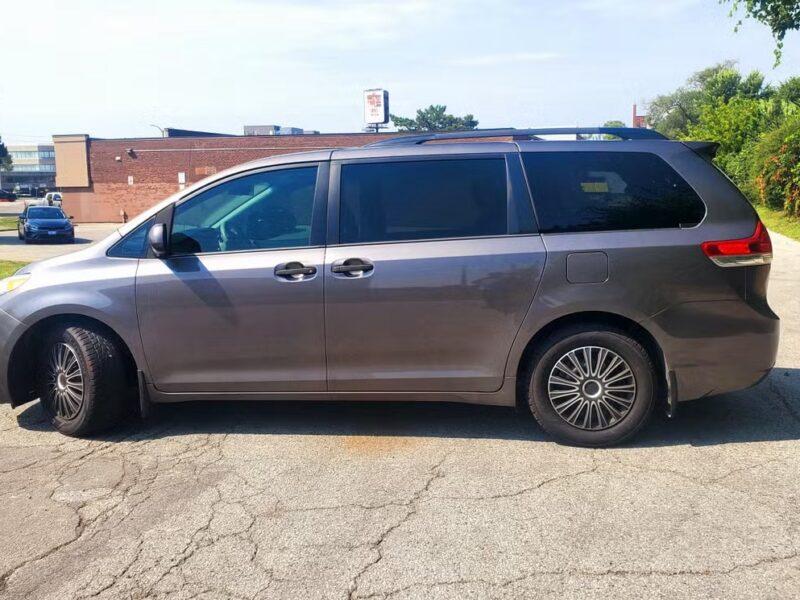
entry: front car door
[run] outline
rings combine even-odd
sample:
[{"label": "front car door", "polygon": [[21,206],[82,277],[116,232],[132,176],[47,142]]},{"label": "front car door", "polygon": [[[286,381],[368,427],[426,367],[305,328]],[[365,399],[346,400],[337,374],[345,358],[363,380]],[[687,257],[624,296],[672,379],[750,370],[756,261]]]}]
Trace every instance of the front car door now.
[{"label": "front car door", "polygon": [[510,348],[533,299],[545,261],[545,250],[535,229],[532,208],[518,155],[511,145],[474,144],[487,149],[456,156],[440,147],[426,156],[360,159],[346,151],[334,152],[328,226],[329,245],[325,262],[326,326],[329,390],[334,392],[365,391],[402,392],[492,392],[500,389]]},{"label": "front car door", "polygon": [[221,181],[176,204],[170,221],[170,253],[166,258],[141,260],[137,276],[137,302],[142,340],[153,384],[160,392],[313,392],[326,390],[323,309],[324,216],[328,174],[328,162],[296,164],[241,174]]}]

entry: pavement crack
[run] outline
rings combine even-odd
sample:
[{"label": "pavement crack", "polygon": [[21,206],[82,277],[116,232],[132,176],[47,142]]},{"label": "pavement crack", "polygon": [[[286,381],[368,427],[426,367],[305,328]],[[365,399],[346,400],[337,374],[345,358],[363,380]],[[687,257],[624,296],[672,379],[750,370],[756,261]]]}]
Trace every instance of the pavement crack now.
[{"label": "pavement crack", "polygon": [[429,470],[429,474],[423,486],[417,490],[406,504],[408,511],[401,519],[384,530],[376,541],[371,544],[376,553],[374,559],[366,564],[352,579],[348,590],[347,599],[352,600],[356,599],[360,581],[366,574],[384,559],[383,545],[390,535],[402,526],[417,513],[419,500],[429,491],[433,483],[438,479],[444,477],[441,467],[451,453],[448,453]]}]

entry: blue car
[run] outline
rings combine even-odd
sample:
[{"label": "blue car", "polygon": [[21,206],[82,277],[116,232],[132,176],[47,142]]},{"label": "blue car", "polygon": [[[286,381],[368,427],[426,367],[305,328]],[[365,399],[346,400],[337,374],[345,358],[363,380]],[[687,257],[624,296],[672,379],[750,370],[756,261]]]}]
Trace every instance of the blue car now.
[{"label": "blue car", "polygon": [[19,217],[18,228],[18,238],[28,243],[35,241],[61,241],[69,243],[73,243],[75,239],[74,226],[68,217],[61,208],[33,206],[34,207],[26,207]]}]

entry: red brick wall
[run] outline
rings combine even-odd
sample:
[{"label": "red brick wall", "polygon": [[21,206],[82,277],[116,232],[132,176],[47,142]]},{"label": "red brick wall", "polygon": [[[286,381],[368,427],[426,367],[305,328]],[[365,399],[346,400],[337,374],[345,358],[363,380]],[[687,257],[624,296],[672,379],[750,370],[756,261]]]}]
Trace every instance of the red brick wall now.
[{"label": "red brick wall", "polygon": [[[89,144],[89,174],[92,185],[88,188],[64,189],[64,209],[79,222],[122,222],[120,211],[124,211],[129,219],[173,193],[179,190],[178,173],[185,172],[187,186],[216,172],[254,159],[300,151],[362,145],[397,134],[325,134],[321,135],[186,138],[117,139],[111,140],[90,139]],[[128,177],[133,177],[133,185],[128,184]]]}]

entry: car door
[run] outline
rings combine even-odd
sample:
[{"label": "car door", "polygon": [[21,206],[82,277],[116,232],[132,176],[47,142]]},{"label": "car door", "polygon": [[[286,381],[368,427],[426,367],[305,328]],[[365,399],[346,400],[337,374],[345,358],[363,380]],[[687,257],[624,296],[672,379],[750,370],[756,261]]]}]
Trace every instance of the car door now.
[{"label": "car door", "polygon": [[168,257],[141,259],[137,275],[136,291],[142,341],[154,386],[162,392],[220,392],[325,391],[325,371],[323,293],[324,227],[328,166],[327,162],[266,169],[226,179],[174,205],[174,214],[160,214],[157,219],[170,224]]},{"label": "car door", "polygon": [[517,153],[415,156],[391,159],[340,160],[333,162],[328,238],[325,266],[326,321],[329,391],[453,391],[490,392],[501,388],[508,353],[535,293],[545,260],[545,250],[535,230],[533,212]]},{"label": "car door", "polygon": [[18,232],[21,237],[25,234],[24,226],[27,219],[27,214],[28,210],[27,206],[25,206],[19,216],[18,221]]}]

